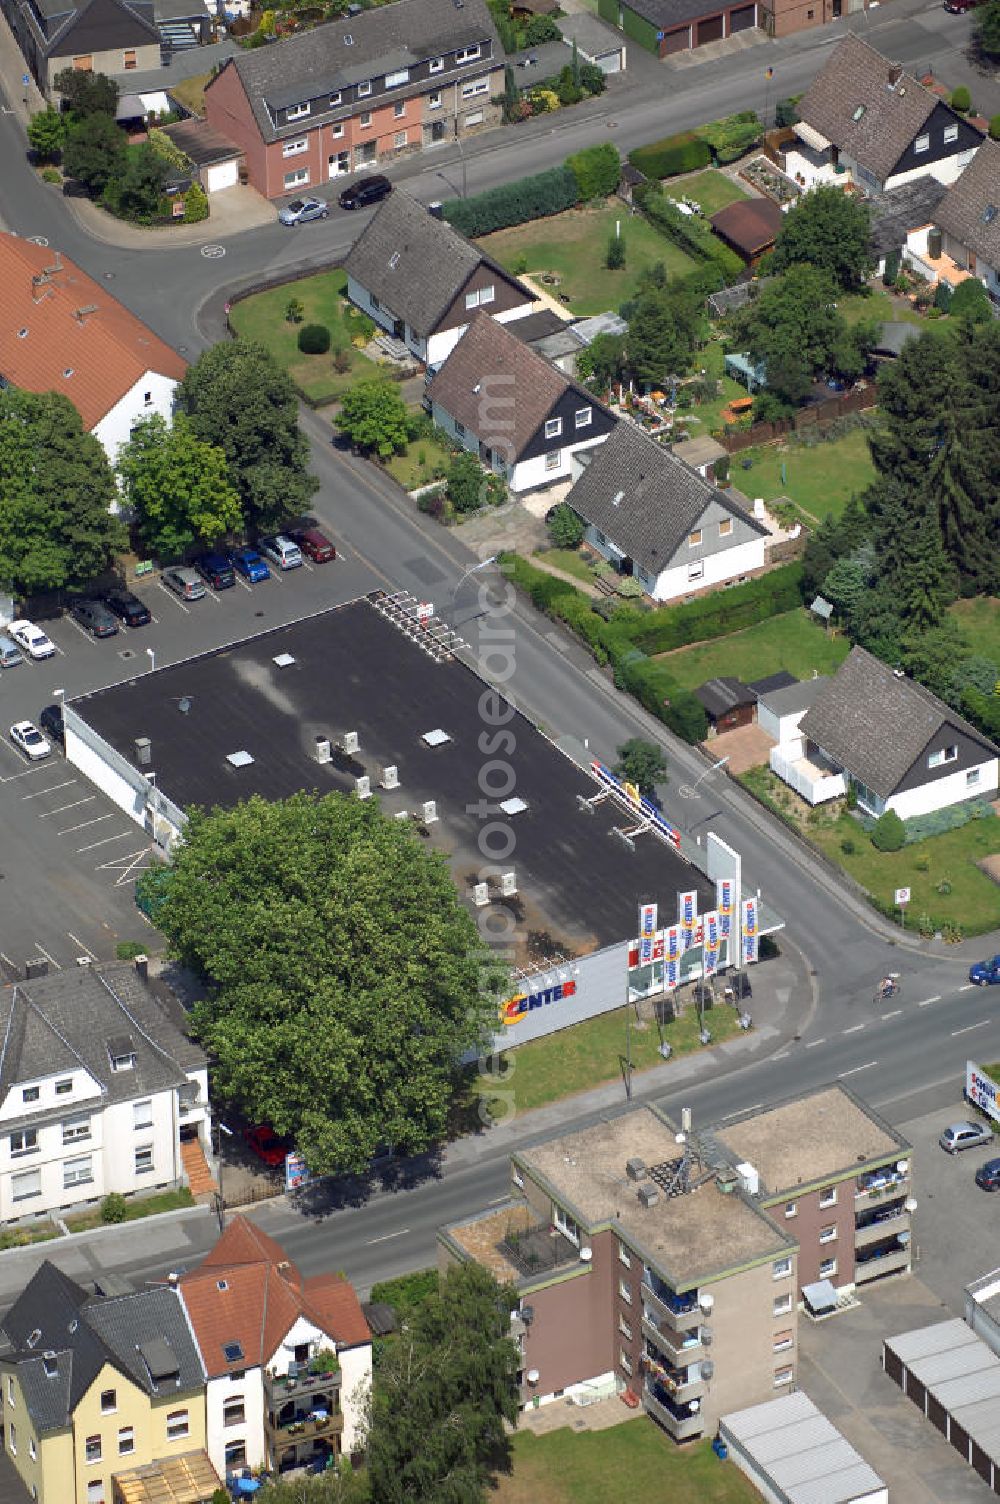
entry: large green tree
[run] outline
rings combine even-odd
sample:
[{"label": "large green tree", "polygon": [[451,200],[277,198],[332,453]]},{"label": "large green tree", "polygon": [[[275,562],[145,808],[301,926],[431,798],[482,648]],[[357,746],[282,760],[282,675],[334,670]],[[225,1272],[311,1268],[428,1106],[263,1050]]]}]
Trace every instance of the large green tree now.
[{"label": "large green tree", "polygon": [[256,342],[240,341],[219,343],[205,352],[187,371],[178,393],[179,405],[190,419],[192,430],[201,439],[220,448],[226,454],[230,476],[238,492],[247,526],[267,532],[305,511],[319,483],[308,473],[308,444],[299,427],[296,396],[290,380],[267,349]]},{"label": "large green tree", "polygon": [[78,412],[66,397],[53,393],[37,394],[9,388],[0,391],[0,582],[26,593],[86,585],[105,570],[128,541],[122,522],[111,510],[118,500],[113,475],[101,444],[83,429]]},{"label": "large green tree", "polygon": [[768,270],[780,273],[795,265],[807,265],[829,274],[841,290],[857,290],[874,269],[875,261],[872,253],[870,215],[866,204],[832,185],[818,187],[802,196],[784,217]]},{"label": "large green tree", "polygon": [[242,529],[243,519],[239,498],[229,478],[225,455],[220,449],[197,438],[184,414],[179,413],[170,427],[159,414],[138,421],[119,455],[117,467],[125,498],[133,511],[144,542],[163,561],[175,560],[196,542],[209,543]]},{"label": "large green tree", "polygon": [[614,770],[618,775],[636,786],[646,798],[655,798],[657,784],[666,781],[667,765],[662,749],[656,744],[640,738],[630,738],[617,748],[617,760]]},{"label": "large green tree", "polygon": [[661,265],[644,275],[635,298],[622,309],[628,323],[628,332],[625,342],[625,362],[639,381],[653,385],[664,385],[674,376],[682,375],[689,369],[695,351],[703,340],[707,326],[703,298],[687,285],[668,281]]},{"label": "large green tree", "polygon": [[78,119],[97,114],[115,117],[119,98],[119,87],[114,79],[106,75],[67,67],[54,77],[54,89],[61,95],[65,109]]},{"label": "large green tree", "polygon": [[513,1287],[501,1287],[485,1269],[474,1263],[453,1267],[442,1280],[440,1292],[424,1302],[385,1352],[371,1400],[368,1433],[368,1470],[372,1504],[484,1504],[495,1473],[510,1461],[510,1432],[518,1413],[517,1371],[521,1360],[510,1334],[510,1312],[518,1300]]},{"label": "large green tree", "polygon": [[358,450],[386,459],[405,449],[409,433],[408,412],[397,383],[385,377],[357,382],[344,393],[339,412],[335,420],[337,426]]},{"label": "large green tree", "polygon": [[749,308],[734,320],[734,330],[738,338],[747,340],[753,360],[766,366],[768,391],[793,404],[805,398],[814,380],[840,368],[853,337],[836,305],[837,287],[830,273],[807,265],[794,265],[786,273],[769,281]]},{"label": "large green tree", "polygon": [[124,168],[126,147],[126,141],[122,131],[111,116],[100,113],[86,116],[68,128],[63,149],[63,164],[66,174],[80,183],[94,196],[100,195],[111,181],[119,178]]},{"label": "large green tree", "polygon": [[163,197],[164,184],[171,171],[170,165],[148,141],[127,149],[120,175],[115,177],[106,185],[103,196],[106,206],[121,217],[147,224],[158,215]]},{"label": "large green tree", "polygon": [[1000,57],[1000,0],[990,0],[976,12],[976,39],[979,47],[984,53],[993,58]]},{"label": "large green tree", "polygon": [[423,848],[409,825],[384,816],[375,799],[301,794],[274,804],[255,798],[230,810],[194,811],[171,866],[143,880],[150,909],[176,955],[202,978],[207,992],[193,1012],[197,1030],[214,1059],[214,1089],[253,1120],[263,1120],[294,1140],[314,1172],[363,1171],[380,1144],[408,1152],[424,1151],[444,1134],[461,1054],[477,1048],[495,1025],[505,974],[478,942],[476,925],[458,898],[444,858]]},{"label": "large green tree", "polygon": [[33,115],[28,123],[27,130],[28,139],[37,159],[41,162],[51,162],[59,156],[65,139],[66,123],[64,116],[50,105]]}]

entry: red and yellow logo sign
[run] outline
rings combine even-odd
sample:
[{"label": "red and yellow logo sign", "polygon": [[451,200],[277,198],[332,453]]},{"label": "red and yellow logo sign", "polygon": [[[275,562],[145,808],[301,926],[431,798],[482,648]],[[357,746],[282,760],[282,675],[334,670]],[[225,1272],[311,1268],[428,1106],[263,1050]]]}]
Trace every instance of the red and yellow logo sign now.
[{"label": "red and yellow logo sign", "polygon": [[545,990],[531,994],[519,994],[503,1003],[500,1012],[501,1020],[505,1026],[515,1025],[529,1012],[565,998],[575,995],[577,988],[576,980],[568,980]]}]

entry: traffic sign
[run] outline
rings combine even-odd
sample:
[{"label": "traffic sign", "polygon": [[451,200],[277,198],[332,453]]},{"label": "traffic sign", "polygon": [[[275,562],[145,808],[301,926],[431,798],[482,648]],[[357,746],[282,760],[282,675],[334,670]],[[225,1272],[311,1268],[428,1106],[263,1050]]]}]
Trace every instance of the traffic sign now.
[{"label": "traffic sign", "polygon": [[910,902],[911,894],[911,890],[908,886],[895,889],[895,906],[902,907]]}]

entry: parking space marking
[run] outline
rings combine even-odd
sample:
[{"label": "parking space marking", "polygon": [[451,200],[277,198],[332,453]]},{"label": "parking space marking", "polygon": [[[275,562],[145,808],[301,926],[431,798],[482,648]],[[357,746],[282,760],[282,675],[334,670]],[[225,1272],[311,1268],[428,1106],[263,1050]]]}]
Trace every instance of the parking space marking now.
[{"label": "parking space marking", "polygon": [[77,779],[69,779],[53,786],[49,786],[34,793],[25,796],[21,796],[23,802],[32,799],[51,793],[70,786],[76,783]]},{"label": "parking space marking", "polygon": [[158,581],[157,586],[174,604],[186,614],[190,614],[188,607],[163,583]]},{"label": "parking space marking", "polygon": [[39,819],[45,819],[57,815],[95,800],[97,796],[93,795],[70,803],[53,810],[45,812],[39,815]]},{"label": "parking space marking", "polygon": [[922,1008],[941,1001],[941,995],[936,995],[917,1002],[917,1007]]},{"label": "parking space marking", "polygon": [[989,1025],[992,1021],[988,1019],[953,1031],[952,1030],[951,1037],[957,1037]]},{"label": "parking space marking", "polygon": [[34,944],[39,954],[58,970],[64,969],[55,959],[39,942],[35,941]]},{"label": "parking space marking", "polygon": [[67,931],[69,937],[79,948],[83,952],[96,962],[98,959],[97,955],[78,938],[73,932]]},{"label": "parking space marking", "polygon": [[94,871],[118,871],[119,875],[115,881],[115,886],[124,886],[137,880],[142,871],[146,870],[141,864],[144,858],[150,857],[152,848],[148,845],[121,858],[114,858],[95,867]]},{"label": "parking space marking", "polygon": [[114,817],[113,812],[99,816],[93,819],[81,822],[56,833],[61,836],[75,832]]},{"label": "parking space marking", "polygon": [[88,642],[93,642],[94,640],[89,632],[79,623],[75,619],[70,613],[67,612],[64,619]]},{"label": "parking space marking", "polygon": [[959,992],[963,992],[971,990],[976,984],[972,983],[968,983],[959,987],[958,990]]},{"label": "parking space marking", "polygon": [[853,1068],[841,1073],[838,1079],[843,1079],[871,1068],[877,1066],[878,1061],[872,1061],[863,1065]]},{"label": "parking space marking", "polygon": [[252,586],[238,575],[236,575],[235,582],[237,585],[242,587],[248,593],[252,593]]},{"label": "parking space marking", "polygon": [[805,1046],[806,1049],[818,1047],[826,1043],[826,1039],[824,1038],[819,1039],[807,1042]]},{"label": "parking space marking", "polygon": [[0,777],[0,785],[15,781],[20,778],[34,774],[49,771],[48,766],[36,764],[23,767],[20,772]]},{"label": "parking space marking", "polygon": [[4,953],[0,950],[0,961],[14,973],[18,973],[19,969],[11,959]]},{"label": "parking space marking", "polygon": [[134,838],[134,830],[129,830],[122,832],[115,836],[104,838],[100,840],[89,844],[77,849],[77,854],[82,854],[106,844],[110,844],[120,840]]}]

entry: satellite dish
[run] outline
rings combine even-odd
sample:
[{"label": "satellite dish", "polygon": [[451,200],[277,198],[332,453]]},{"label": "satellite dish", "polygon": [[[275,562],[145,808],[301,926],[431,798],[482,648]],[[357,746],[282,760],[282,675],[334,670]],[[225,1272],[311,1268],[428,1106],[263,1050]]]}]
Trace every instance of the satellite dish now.
[{"label": "satellite dish", "polygon": [[908,1160],[903,1159],[897,1162],[896,1167],[897,1172],[902,1175],[906,1173],[909,1167]]},{"label": "satellite dish", "polygon": [[532,1385],[537,1384],[540,1376],[538,1369],[529,1369],[526,1375],[527,1382]]},{"label": "satellite dish", "polygon": [[698,1304],[701,1310],[707,1314],[713,1310],[714,1306],[714,1296],[709,1292],[705,1292],[699,1296]]},{"label": "satellite dish", "polygon": [[675,1143],[679,1145],[684,1145],[687,1141],[687,1134],[682,1130],[675,1133]]},{"label": "satellite dish", "polygon": [[905,1210],[912,1215],[917,1210],[918,1204],[917,1199],[911,1196],[907,1198],[904,1204]]},{"label": "satellite dish", "polygon": [[588,1246],[580,1247],[579,1257],[582,1262],[589,1263],[592,1261],[593,1256],[593,1252],[592,1248]]}]

